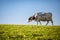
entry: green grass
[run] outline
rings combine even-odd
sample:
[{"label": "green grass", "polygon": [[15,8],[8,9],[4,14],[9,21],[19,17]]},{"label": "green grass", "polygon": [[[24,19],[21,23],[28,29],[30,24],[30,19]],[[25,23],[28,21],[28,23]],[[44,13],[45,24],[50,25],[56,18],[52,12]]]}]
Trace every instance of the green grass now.
[{"label": "green grass", "polygon": [[39,25],[40,26],[34,25],[15,25],[11,24],[13,25],[4,24],[0,24],[0,40],[60,40],[60,26],[41,26]]}]

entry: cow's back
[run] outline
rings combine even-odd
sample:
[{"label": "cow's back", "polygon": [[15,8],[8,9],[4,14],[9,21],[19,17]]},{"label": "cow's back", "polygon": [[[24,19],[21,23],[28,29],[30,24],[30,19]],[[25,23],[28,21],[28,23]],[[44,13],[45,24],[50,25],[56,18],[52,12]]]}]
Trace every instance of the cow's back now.
[{"label": "cow's back", "polygon": [[44,20],[45,17],[47,20],[51,20],[52,18],[52,13],[50,12],[39,12],[36,14],[36,18],[39,20],[42,20],[40,19]]},{"label": "cow's back", "polygon": [[43,13],[46,15],[43,15],[49,18],[52,18],[52,13],[48,12],[49,13]]},{"label": "cow's back", "polygon": [[47,20],[51,20],[52,18],[52,13],[48,12],[49,13],[44,13],[44,17],[45,16]]}]

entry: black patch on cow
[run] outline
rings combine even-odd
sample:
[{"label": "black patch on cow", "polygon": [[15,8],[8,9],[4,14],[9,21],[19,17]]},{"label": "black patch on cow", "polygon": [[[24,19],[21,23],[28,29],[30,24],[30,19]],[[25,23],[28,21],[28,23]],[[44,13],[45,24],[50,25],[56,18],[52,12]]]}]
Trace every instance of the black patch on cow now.
[{"label": "black patch on cow", "polygon": [[31,17],[27,20],[31,20],[32,17]]},{"label": "black patch on cow", "polygon": [[32,16],[33,20],[35,19],[34,15],[33,18]]}]

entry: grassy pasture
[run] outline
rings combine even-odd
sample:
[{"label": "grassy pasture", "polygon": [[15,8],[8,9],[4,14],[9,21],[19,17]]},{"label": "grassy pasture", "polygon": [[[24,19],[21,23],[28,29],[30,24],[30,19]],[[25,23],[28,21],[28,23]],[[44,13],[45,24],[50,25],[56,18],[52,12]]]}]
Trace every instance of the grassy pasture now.
[{"label": "grassy pasture", "polygon": [[39,25],[40,26],[34,25],[15,25],[11,24],[13,25],[5,24],[0,24],[0,40],[60,40],[60,26],[41,26]]}]

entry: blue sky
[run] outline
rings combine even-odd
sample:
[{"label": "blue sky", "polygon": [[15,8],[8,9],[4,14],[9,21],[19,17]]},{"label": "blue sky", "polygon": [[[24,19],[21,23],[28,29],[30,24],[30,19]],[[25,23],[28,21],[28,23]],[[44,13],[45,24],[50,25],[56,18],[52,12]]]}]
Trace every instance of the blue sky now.
[{"label": "blue sky", "polygon": [[[0,0],[0,24],[35,24],[37,22],[32,21],[34,22],[27,23],[27,19],[35,13],[37,9],[37,12],[52,12],[53,16],[53,20],[55,25],[60,25],[60,17],[59,19],[60,15],[60,0]],[[42,24],[46,24],[46,22],[42,22]],[[51,24],[50,22],[49,24]]]}]

